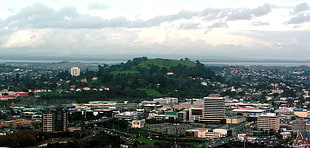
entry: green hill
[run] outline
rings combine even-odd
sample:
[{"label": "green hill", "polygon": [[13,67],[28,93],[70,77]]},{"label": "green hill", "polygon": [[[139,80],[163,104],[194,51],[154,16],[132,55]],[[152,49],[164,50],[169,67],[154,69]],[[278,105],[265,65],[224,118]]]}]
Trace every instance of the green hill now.
[{"label": "green hill", "polygon": [[137,65],[144,68],[148,68],[152,65],[159,66],[161,68],[165,68],[170,69],[172,67],[177,67],[175,66],[182,65],[188,67],[194,67],[197,65],[193,62],[188,60],[183,61],[185,60],[178,60],[166,59],[162,59],[159,58],[155,59],[149,59],[145,61],[143,61],[139,64]]},{"label": "green hill", "polygon": [[135,58],[124,63],[118,65],[114,65],[102,67],[99,67],[98,77],[101,83],[110,88],[110,92],[113,97],[118,96],[133,98],[138,97],[153,97],[172,96],[184,98],[191,97],[197,97],[206,96],[210,92],[210,88],[205,86],[201,85],[201,82],[207,80],[212,80],[212,81],[216,79],[214,72],[209,69],[199,62],[194,62],[187,59],[185,60],[159,59],[161,58],[153,59],[149,59],[145,57]]},{"label": "green hill", "polygon": [[[126,75],[130,74],[130,75],[134,74],[138,74],[141,72],[145,73],[146,72],[153,72],[157,70],[162,69],[170,70],[174,69],[179,66],[190,68],[192,68],[197,67],[197,63],[187,60],[183,60],[163,59],[159,58],[153,59],[149,59],[145,57],[140,57],[142,58],[134,58],[133,60],[129,60],[125,63],[119,65],[115,65],[111,66],[110,73],[114,75]],[[141,70],[144,69],[146,70]]]},{"label": "green hill", "polygon": [[[58,75],[59,79],[65,80],[69,79],[71,83],[65,85],[73,85],[77,88],[89,87],[92,88],[110,88],[106,91],[85,91],[70,93],[58,97],[67,98],[71,98],[80,102],[85,102],[93,100],[128,100],[133,101],[151,99],[157,97],[176,97],[181,99],[188,98],[199,98],[210,95],[214,88],[210,85],[202,85],[202,82],[212,82],[217,81],[219,77],[215,75],[215,73],[207,67],[198,61],[194,62],[187,59],[183,60],[161,59],[149,59],[145,57],[135,58],[124,63],[113,65],[98,65],[98,71],[88,71],[84,73],[82,71],[80,77],[72,77],[69,75]],[[48,99],[56,97],[50,93],[50,97],[42,94],[42,96]],[[81,83],[79,79],[86,78],[87,82]],[[58,86],[51,85],[52,89],[53,88]],[[97,77],[97,80],[93,80],[94,77]]]}]

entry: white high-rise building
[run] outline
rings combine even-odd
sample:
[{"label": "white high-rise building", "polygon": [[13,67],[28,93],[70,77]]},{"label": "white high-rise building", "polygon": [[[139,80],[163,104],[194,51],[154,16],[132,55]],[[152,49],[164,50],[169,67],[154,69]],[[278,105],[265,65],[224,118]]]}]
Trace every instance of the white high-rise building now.
[{"label": "white high-rise building", "polygon": [[79,76],[80,74],[80,68],[78,67],[73,67],[69,70],[71,71],[69,71],[72,76]]},{"label": "white high-rise building", "polygon": [[224,99],[223,97],[219,97],[219,95],[212,94],[207,97],[204,98],[204,106],[203,115],[203,119],[200,120],[202,121],[212,123],[218,123],[223,122],[223,121],[225,118],[225,108]]}]

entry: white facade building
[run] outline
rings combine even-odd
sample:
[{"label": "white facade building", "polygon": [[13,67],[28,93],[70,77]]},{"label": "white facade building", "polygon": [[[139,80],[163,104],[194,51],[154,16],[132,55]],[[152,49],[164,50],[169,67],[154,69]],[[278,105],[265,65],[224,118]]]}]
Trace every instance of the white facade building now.
[{"label": "white facade building", "polygon": [[222,122],[225,118],[225,108],[224,99],[223,97],[219,97],[219,95],[209,95],[209,96],[204,98],[204,104],[203,119],[200,121],[216,123]]},{"label": "white facade building", "polygon": [[69,71],[72,76],[79,76],[80,74],[80,68],[78,67],[73,67],[69,70],[71,71]]},{"label": "white facade building", "polygon": [[165,98],[157,98],[152,100],[155,102],[157,102],[161,104],[162,105],[173,104],[177,104],[178,102],[178,98],[172,98],[169,97]]}]

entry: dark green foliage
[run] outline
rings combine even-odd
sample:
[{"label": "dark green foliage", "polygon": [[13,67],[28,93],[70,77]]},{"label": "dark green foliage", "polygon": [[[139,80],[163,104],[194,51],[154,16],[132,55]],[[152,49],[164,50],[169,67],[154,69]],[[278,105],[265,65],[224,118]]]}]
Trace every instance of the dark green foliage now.
[{"label": "dark green foliage", "polygon": [[13,147],[19,147],[32,146],[37,143],[36,134],[33,130],[29,130],[27,129],[25,130],[21,130],[13,133],[9,135],[4,136],[0,136],[0,146]]},{"label": "dark green foliage", "polygon": [[119,148],[122,143],[120,137],[116,136],[112,136],[101,133],[94,136],[85,140],[81,140],[65,143],[49,143],[47,147],[50,148],[71,148],[83,148],[87,147],[92,148],[100,148],[104,147]]}]

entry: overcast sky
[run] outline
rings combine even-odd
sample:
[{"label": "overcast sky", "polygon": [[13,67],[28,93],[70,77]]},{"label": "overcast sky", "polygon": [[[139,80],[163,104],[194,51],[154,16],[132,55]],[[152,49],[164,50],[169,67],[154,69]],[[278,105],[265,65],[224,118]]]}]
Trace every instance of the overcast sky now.
[{"label": "overcast sky", "polygon": [[223,57],[281,59],[310,59],[310,5],[307,1],[291,0],[165,0],[102,0],[98,1],[86,0],[0,0],[0,52],[2,56],[9,55],[62,56],[81,56],[96,57],[114,55],[146,56],[151,55],[177,55],[187,57],[208,57],[219,56]]}]

